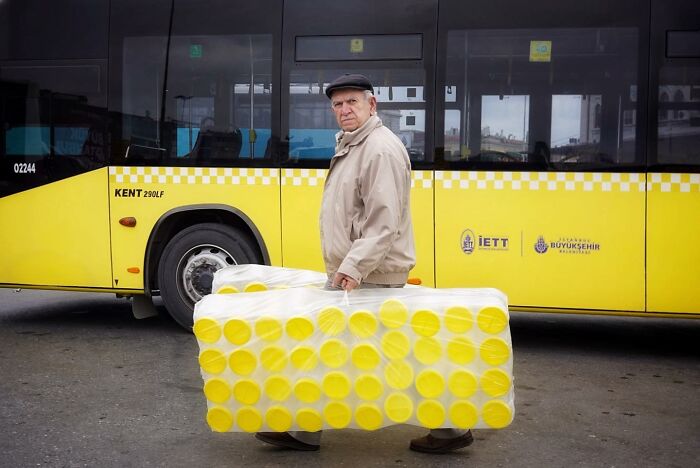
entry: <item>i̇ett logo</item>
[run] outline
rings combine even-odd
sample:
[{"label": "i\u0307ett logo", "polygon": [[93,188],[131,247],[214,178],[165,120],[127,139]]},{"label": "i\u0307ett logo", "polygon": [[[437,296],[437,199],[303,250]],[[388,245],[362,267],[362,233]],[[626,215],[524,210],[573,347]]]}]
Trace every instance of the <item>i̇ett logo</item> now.
[{"label": "i\u0307ett logo", "polygon": [[462,233],[461,240],[461,247],[462,251],[466,254],[471,254],[474,252],[475,244],[474,242],[475,236],[472,230],[467,229]]}]

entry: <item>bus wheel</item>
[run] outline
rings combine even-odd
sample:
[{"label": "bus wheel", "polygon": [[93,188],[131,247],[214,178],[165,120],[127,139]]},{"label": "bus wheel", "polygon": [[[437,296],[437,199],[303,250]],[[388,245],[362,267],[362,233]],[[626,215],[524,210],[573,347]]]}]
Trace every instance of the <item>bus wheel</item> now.
[{"label": "bus wheel", "polygon": [[158,271],[158,283],[163,303],[170,314],[182,327],[192,330],[194,304],[211,291],[214,272],[229,265],[254,263],[261,262],[256,249],[248,237],[240,231],[232,227],[214,223],[204,223],[191,226],[179,232],[167,244],[159,262]]}]

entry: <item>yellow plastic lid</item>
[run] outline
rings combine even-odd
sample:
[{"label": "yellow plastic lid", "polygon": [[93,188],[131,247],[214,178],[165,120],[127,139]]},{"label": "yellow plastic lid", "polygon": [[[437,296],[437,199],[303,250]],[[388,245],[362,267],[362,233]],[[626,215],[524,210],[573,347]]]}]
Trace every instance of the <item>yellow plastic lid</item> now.
[{"label": "yellow plastic lid", "polygon": [[433,369],[425,369],[416,376],[415,386],[420,395],[426,398],[437,398],[444,392],[445,382],[443,377],[440,373]]},{"label": "yellow plastic lid", "polygon": [[286,367],[288,359],[286,350],[280,346],[270,345],[263,348],[260,353],[260,357],[261,365],[267,370],[273,372],[280,372]]},{"label": "yellow plastic lid", "polygon": [[248,342],[252,333],[251,328],[245,320],[237,319],[230,319],[225,324],[223,333],[228,342],[235,345],[242,345]]},{"label": "yellow plastic lid", "polygon": [[265,284],[261,282],[254,281],[249,283],[244,287],[244,291],[247,292],[256,292],[265,291],[268,289],[266,285]]},{"label": "yellow plastic lid", "polygon": [[290,411],[283,406],[277,405],[273,406],[270,406],[265,415],[265,420],[268,427],[276,432],[286,432],[291,428],[293,421],[293,417]]},{"label": "yellow plastic lid", "polygon": [[476,377],[472,372],[464,369],[458,369],[451,373],[448,380],[448,388],[453,395],[459,398],[467,398],[471,396],[476,392],[478,384]]},{"label": "yellow plastic lid", "polygon": [[480,329],[486,333],[497,334],[503,331],[508,326],[508,315],[504,310],[498,307],[488,306],[480,310],[477,317],[477,322]]},{"label": "yellow plastic lid", "polygon": [[353,312],[349,318],[349,328],[352,334],[360,338],[366,338],[375,334],[378,327],[378,322],[376,317],[370,311],[364,310],[359,310],[354,312]]},{"label": "yellow plastic lid", "polygon": [[321,398],[321,388],[316,380],[309,378],[301,378],[295,383],[293,391],[296,398],[305,403],[313,403],[317,401]]},{"label": "yellow plastic lid", "polygon": [[329,339],[322,344],[320,348],[320,359],[325,365],[331,368],[337,368],[342,366],[348,361],[348,350],[346,344],[342,341],[338,339]]},{"label": "yellow plastic lid", "polygon": [[507,373],[500,369],[489,369],[482,374],[480,382],[481,387],[486,394],[493,397],[498,397],[506,394],[511,389],[511,380]]},{"label": "yellow plastic lid", "polygon": [[475,356],[475,350],[472,341],[465,337],[456,337],[449,340],[447,346],[447,355],[452,362],[459,364],[466,364],[473,361]]},{"label": "yellow plastic lid", "polygon": [[449,417],[455,427],[463,429],[470,429],[475,427],[478,421],[478,416],[477,409],[474,404],[469,401],[463,400],[458,400],[449,407]]},{"label": "yellow plastic lid", "polygon": [[357,310],[351,314],[348,320],[348,326],[350,329],[350,333],[359,338],[367,338],[375,334],[379,325],[377,318],[373,313],[368,310]]},{"label": "yellow plastic lid", "polygon": [[324,411],[324,419],[330,426],[336,429],[345,428],[351,423],[352,413],[350,406],[346,403],[341,401],[332,401],[325,406]]},{"label": "yellow plastic lid", "polygon": [[398,392],[394,392],[387,397],[384,404],[385,413],[390,420],[396,423],[403,423],[410,419],[413,413],[413,402],[410,397],[405,394]]},{"label": "yellow plastic lid", "polygon": [[208,409],[207,413],[206,420],[211,429],[216,432],[228,432],[232,428],[234,421],[234,417],[230,410],[224,407],[217,407],[219,406]]},{"label": "yellow plastic lid", "polygon": [[339,308],[334,306],[330,306],[320,310],[317,321],[319,329],[328,336],[335,336],[343,332],[346,326],[345,313]]},{"label": "yellow plastic lid", "polygon": [[416,359],[421,363],[425,365],[431,365],[438,361],[442,356],[442,347],[439,341],[433,337],[419,337],[414,344],[413,352]]},{"label": "yellow plastic lid", "polygon": [[213,378],[206,381],[204,385],[204,393],[207,399],[215,403],[223,403],[229,399],[231,395],[231,390],[228,383],[224,379],[218,378]]},{"label": "yellow plastic lid", "polygon": [[425,427],[432,429],[442,427],[444,426],[446,415],[445,409],[441,403],[435,400],[423,400],[418,404],[416,413],[418,421]]},{"label": "yellow plastic lid", "polygon": [[262,415],[255,407],[247,406],[239,409],[236,413],[235,418],[239,427],[246,432],[251,433],[259,431],[262,426]]},{"label": "yellow plastic lid", "polygon": [[385,365],[384,372],[385,380],[388,386],[394,389],[403,390],[409,387],[413,382],[413,378],[414,374],[413,369],[408,362],[401,360],[394,360]]},{"label": "yellow plastic lid", "polygon": [[511,409],[505,402],[498,400],[491,400],[484,405],[482,409],[482,419],[487,425],[495,429],[500,429],[509,425],[514,417]]},{"label": "yellow plastic lid", "polygon": [[311,336],[314,331],[314,326],[312,321],[306,317],[296,316],[298,317],[293,317],[288,320],[285,327],[286,329],[287,335],[296,340],[303,340]]},{"label": "yellow plastic lid", "polygon": [[510,356],[510,347],[506,341],[498,337],[492,337],[483,341],[480,347],[480,356],[483,361],[492,366],[497,366],[506,363]]},{"label": "yellow plastic lid", "polygon": [[383,416],[380,408],[376,404],[366,403],[362,403],[357,406],[355,413],[355,419],[359,427],[363,429],[372,431],[378,429],[382,426]]},{"label": "yellow plastic lid", "polygon": [[197,339],[209,344],[217,342],[221,336],[221,328],[216,320],[212,318],[205,317],[197,319],[193,326],[193,331]]},{"label": "yellow plastic lid", "polygon": [[381,344],[382,351],[385,356],[390,359],[402,359],[409,354],[411,346],[410,340],[406,334],[401,331],[393,330],[388,332],[382,337]]},{"label": "yellow plastic lid", "polygon": [[317,366],[318,358],[314,349],[309,346],[297,346],[290,352],[290,359],[293,366],[298,369],[307,371],[312,370]]},{"label": "yellow plastic lid", "polygon": [[325,394],[329,397],[335,399],[342,399],[348,396],[351,390],[351,381],[345,373],[338,371],[333,371],[325,375],[322,382],[322,387]]},{"label": "yellow plastic lid", "polygon": [[355,379],[355,392],[358,396],[360,398],[364,400],[376,400],[383,394],[383,383],[375,374],[362,374]]},{"label": "yellow plastic lid", "polygon": [[320,413],[316,409],[310,408],[302,408],[297,411],[296,416],[297,425],[304,431],[313,432],[320,431],[323,426],[323,421]]},{"label": "yellow plastic lid", "polygon": [[266,316],[258,319],[255,324],[255,331],[257,336],[266,341],[276,341],[282,336],[282,326],[278,320],[272,317]]},{"label": "yellow plastic lid", "polygon": [[200,353],[198,360],[200,366],[205,372],[213,374],[218,374],[224,371],[226,367],[226,359],[223,353],[217,349],[206,349]]},{"label": "yellow plastic lid", "polygon": [[224,285],[219,288],[216,293],[219,294],[229,294],[238,293],[239,291],[235,286],[229,285]]},{"label": "yellow plastic lid", "polygon": [[411,319],[411,325],[415,333],[420,334],[418,335],[429,337],[434,335],[440,330],[440,320],[436,312],[428,309],[423,309],[415,312]]},{"label": "yellow plastic lid", "polygon": [[384,301],[381,305],[379,311],[379,319],[384,326],[388,328],[398,328],[405,324],[408,318],[408,309],[402,301],[392,298]]},{"label": "yellow plastic lid", "polygon": [[275,401],[286,401],[291,393],[292,389],[291,384],[288,378],[282,375],[276,375],[269,377],[265,380],[264,387],[265,394],[271,399]]},{"label": "yellow plastic lid", "polygon": [[237,349],[230,354],[229,359],[229,366],[235,374],[246,376],[251,374],[257,366],[257,358],[249,349]]},{"label": "yellow plastic lid", "polygon": [[448,330],[453,333],[464,333],[470,330],[473,325],[473,316],[471,312],[467,307],[461,306],[451,306],[446,309],[444,319],[445,325]]},{"label": "yellow plastic lid", "polygon": [[359,369],[364,370],[370,370],[376,368],[379,364],[381,360],[381,356],[374,345],[370,343],[362,343],[357,345],[352,349],[351,358],[354,366]]},{"label": "yellow plastic lid", "polygon": [[233,395],[236,401],[245,405],[252,405],[258,402],[261,392],[258,383],[250,379],[238,379],[233,386]]}]

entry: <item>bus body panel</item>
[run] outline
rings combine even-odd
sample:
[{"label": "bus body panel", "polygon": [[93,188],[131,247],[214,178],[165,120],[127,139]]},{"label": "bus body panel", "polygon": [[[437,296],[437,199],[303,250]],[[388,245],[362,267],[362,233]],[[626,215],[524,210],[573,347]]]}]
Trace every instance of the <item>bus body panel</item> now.
[{"label": "bus body panel", "polygon": [[323,190],[327,169],[282,169],[281,202],[282,236],[282,246],[283,266],[291,268],[298,268],[319,271],[325,271],[321,250],[319,227],[319,215]]},{"label": "bus body panel", "polygon": [[647,309],[651,312],[700,313],[700,174],[648,174],[647,247]]},{"label": "bus body panel", "polygon": [[644,174],[591,173],[438,171],[436,175],[436,267],[438,287],[497,287],[508,295],[510,304],[520,306],[604,310],[644,311]]},{"label": "bus body panel", "polygon": [[422,286],[435,287],[435,235],[434,212],[434,171],[417,171],[413,170],[412,175],[411,209],[416,251],[416,265],[409,274],[410,278],[419,279]]},{"label": "bus body panel", "polygon": [[[328,171],[324,169],[282,169],[282,235],[284,266],[292,268],[299,268],[320,271],[325,271],[322,257],[318,222],[324,183]],[[424,286],[434,286],[433,230],[433,176],[431,171],[412,171],[411,211],[416,247],[417,265],[410,271],[410,277],[419,279]]]},{"label": "bus body panel", "polygon": [[97,288],[107,288],[112,286],[107,188],[107,169],[103,168],[11,195],[0,199],[0,215],[4,221],[0,234],[0,244],[2,251],[0,258],[0,284]]},{"label": "bus body panel", "polygon": [[[281,264],[279,188],[279,170],[262,168],[122,167],[110,167],[110,220],[113,245],[114,287],[144,290],[143,273],[130,273],[128,268],[136,268],[143,272],[147,242],[155,224],[163,214],[174,208],[215,203],[232,206],[248,217],[263,239],[272,264]],[[138,221],[134,228],[119,225],[119,219],[132,216]]]}]

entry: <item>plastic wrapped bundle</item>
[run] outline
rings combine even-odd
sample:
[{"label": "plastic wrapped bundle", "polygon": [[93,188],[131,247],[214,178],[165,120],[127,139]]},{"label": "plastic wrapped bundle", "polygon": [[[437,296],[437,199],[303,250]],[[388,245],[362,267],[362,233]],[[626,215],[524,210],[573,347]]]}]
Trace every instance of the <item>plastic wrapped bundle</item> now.
[{"label": "plastic wrapped bundle", "polygon": [[199,358],[208,408],[206,419],[213,431],[243,431],[247,432],[355,428],[371,430],[394,424],[405,423],[431,428],[502,428],[510,424],[514,414],[511,344],[506,297],[495,289],[378,289],[356,290],[350,293],[303,288],[247,294],[218,294],[206,296],[196,305],[194,329],[200,348]]},{"label": "plastic wrapped bundle", "polygon": [[321,288],[325,285],[327,278],[326,274],[310,270],[294,269],[254,264],[235,265],[218,270],[214,275],[212,286],[212,292],[222,294],[244,292],[256,292],[274,289],[282,289],[308,286]]}]

